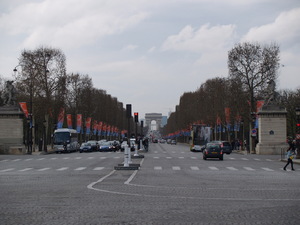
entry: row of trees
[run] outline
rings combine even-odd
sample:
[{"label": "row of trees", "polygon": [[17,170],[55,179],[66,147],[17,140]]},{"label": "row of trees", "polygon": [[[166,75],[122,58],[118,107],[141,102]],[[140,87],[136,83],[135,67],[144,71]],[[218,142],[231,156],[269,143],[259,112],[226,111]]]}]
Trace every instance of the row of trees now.
[{"label": "row of trees", "polygon": [[[75,119],[77,114],[82,114],[83,124],[86,118],[90,117],[94,120],[101,121],[122,130],[127,128],[127,123],[126,112],[123,106],[123,103],[119,102],[117,98],[111,96],[104,90],[95,88],[89,75],[83,75],[75,73],[67,73],[66,68],[66,58],[61,50],[52,48],[41,47],[35,50],[24,50],[21,54],[18,66],[14,69],[15,73],[15,81],[14,85],[17,91],[17,102],[27,102],[29,113],[34,115],[34,126],[38,137],[42,137],[43,130],[38,128],[45,126],[45,115],[47,119],[48,135],[48,140],[57,122],[60,109],[63,108],[67,114],[71,114],[73,119],[73,128],[77,127]],[[64,127],[66,127],[66,119],[65,123]]]},{"label": "row of trees", "polygon": [[[189,128],[192,123],[201,123],[215,127],[221,124],[226,128],[229,123],[233,128],[233,125],[238,123],[243,125],[244,131],[247,135],[253,122],[253,113],[256,113],[257,102],[268,98],[268,92],[267,88],[270,81],[275,81],[278,76],[279,60],[280,62],[278,45],[274,44],[263,46],[257,43],[242,43],[236,45],[228,54],[228,58],[229,78],[218,78],[209,79],[199,87],[196,91],[184,93],[180,98],[179,105],[176,106],[176,111],[171,114],[165,127],[163,132],[165,135]],[[294,138],[296,133],[296,108],[300,106],[300,89],[295,91],[287,90],[280,90],[280,99],[275,103],[286,108],[288,112],[287,119],[287,130],[290,137]],[[242,134],[238,137],[228,130],[227,139],[237,138],[242,139]]]}]

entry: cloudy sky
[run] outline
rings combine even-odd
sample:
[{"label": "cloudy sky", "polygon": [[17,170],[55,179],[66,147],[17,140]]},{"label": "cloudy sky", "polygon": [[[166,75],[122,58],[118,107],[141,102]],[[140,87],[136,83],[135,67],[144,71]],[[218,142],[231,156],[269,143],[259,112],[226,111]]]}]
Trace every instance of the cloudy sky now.
[{"label": "cloudy sky", "polygon": [[228,77],[227,58],[228,51],[232,49],[236,43],[248,41],[264,44],[277,43],[280,47],[281,52],[280,56],[281,62],[284,66],[280,68],[277,88],[295,90],[300,87],[300,0],[294,0],[147,0],[13,0],[0,0],[0,75],[7,79],[12,78],[12,70],[18,63],[18,58],[23,49],[33,50],[41,46],[59,48],[67,57],[67,72],[88,75],[92,78],[94,87],[105,90],[124,104],[132,104],[132,112],[139,112],[141,118],[147,113],[162,113],[166,116],[170,111],[174,111],[181,95],[185,92],[194,91],[208,79],[216,77]]}]

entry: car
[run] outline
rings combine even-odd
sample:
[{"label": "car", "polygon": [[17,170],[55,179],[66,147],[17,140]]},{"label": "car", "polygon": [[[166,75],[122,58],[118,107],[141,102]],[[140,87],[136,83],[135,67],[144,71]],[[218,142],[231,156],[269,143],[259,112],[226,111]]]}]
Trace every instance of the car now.
[{"label": "car", "polygon": [[86,143],[89,143],[91,145],[92,151],[98,151],[99,149],[99,145],[97,141],[95,140],[90,140]]},{"label": "car", "polygon": [[205,149],[205,145],[193,145],[190,147],[190,151],[195,152],[201,152]]},{"label": "car", "polygon": [[110,141],[106,141],[108,142],[104,142],[100,145],[99,150],[100,152],[104,152],[113,151],[113,143]]},{"label": "car", "polygon": [[92,148],[91,144],[86,142],[85,142],[81,144],[79,152],[81,153],[84,152],[92,152],[93,151]]},{"label": "car", "polygon": [[216,143],[220,144],[223,151],[223,153],[229,154],[232,153],[232,147],[230,143],[231,142],[225,141],[213,141],[210,143]]},{"label": "car", "polygon": [[165,139],[161,139],[160,142],[160,143],[164,143],[162,144],[166,143],[166,140]]},{"label": "car", "polygon": [[203,159],[206,160],[208,158],[218,158],[219,160],[223,160],[223,150],[220,143],[207,143],[206,147],[203,151]]},{"label": "car", "polygon": [[177,144],[176,140],[172,140],[170,144],[173,145],[173,144],[176,145]]}]

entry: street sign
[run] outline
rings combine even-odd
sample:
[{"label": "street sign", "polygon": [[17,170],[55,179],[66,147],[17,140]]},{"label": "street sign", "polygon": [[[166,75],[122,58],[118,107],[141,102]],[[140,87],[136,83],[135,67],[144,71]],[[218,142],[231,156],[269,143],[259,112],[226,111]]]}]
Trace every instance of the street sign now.
[{"label": "street sign", "polygon": [[256,137],[257,135],[257,130],[256,129],[252,129],[251,134],[252,137]]}]

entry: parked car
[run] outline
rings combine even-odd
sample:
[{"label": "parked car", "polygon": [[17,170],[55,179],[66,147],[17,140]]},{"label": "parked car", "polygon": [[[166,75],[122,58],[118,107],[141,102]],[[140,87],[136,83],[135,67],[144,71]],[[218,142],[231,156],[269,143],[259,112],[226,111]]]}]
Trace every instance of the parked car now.
[{"label": "parked car", "polygon": [[172,144],[176,145],[177,144],[176,140],[171,140],[171,143],[169,144],[174,145]]},{"label": "parked car", "polygon": [[203,151],[203,159],[206,160],[208,158],[219,158],[219,160],[223,160],[223,151],[220,143],[207,143],[206,147]]},{"label": "parked car", "polygon": [[79,152],[81,153],[84,152],[92,152],[93,151],[92,148],[91,144],[86,142],[81,144]]},{"label": "parked car", "polygon": [[232,147],[230,143],[231,142],[225,141],[213,141],[210,143],[216,143],[220,144],[223,151],[223,153],[229,154],[232,153]]}]

